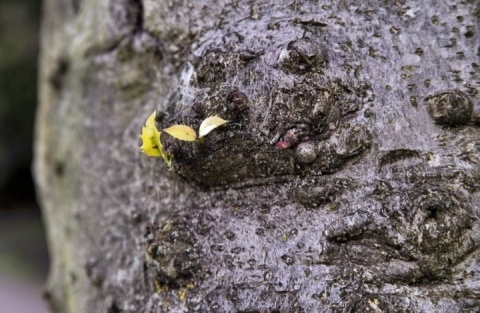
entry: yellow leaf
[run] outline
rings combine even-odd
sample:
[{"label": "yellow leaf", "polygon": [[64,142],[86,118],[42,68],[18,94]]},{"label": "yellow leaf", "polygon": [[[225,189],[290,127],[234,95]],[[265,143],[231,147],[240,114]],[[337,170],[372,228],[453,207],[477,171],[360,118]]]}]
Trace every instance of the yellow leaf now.
[{"label": "yellow leaf", "polygon": [[140,136],[143,144],[139,149],[148,156],[157,157],[162,157],[170,168],[173,159],[173,155],[167,152],[164,148],[161,142],[161,134],[156,127],[155,124],[156,111],[154,111],[148,118],[145,125],[142,129],[142,133]]},{"label": "yellow leaf", "polygon": [[164,129],[164,131],[173,137],[180,140],[187,141],[195,141],[197,138],[196,132],[191,128],[185,125],[174,125],[166,129]]},{"label": "yellow leaf", "polygon": [[140,150],[144,153],[149,156],[162,156],[161,152],[156,143],[152,132],[144,127],[143,130],[142,134],[140,136],[143,142],[142,147],[141,145]]},{"label": "yellow leaf", "polygon": [[158,131],[155,125],[156,111],[155,109],[154,111],[148,118],[145,125],[148,128],[152,128]]},{"label": "yellow leaf", "polygon": [[140,137],[143,143],[140,148],[142,152],[149,156],[153,156],[157,157],[159,156],[163,156],[162,152],[163,148],[160,139],[160,133],[155,125],[155,121],[156,111],[154,111],[149,117],[146,122],[145,127],[142,128],[142,133]]},{"label": "yellow leaf", "polygon": [[213,116],[205,119],[201,124],[199,130],[199,138],[203,137],[209,133],[216,128],[226,123],[228,123],[228,121],[221,118],[217,116]]}]

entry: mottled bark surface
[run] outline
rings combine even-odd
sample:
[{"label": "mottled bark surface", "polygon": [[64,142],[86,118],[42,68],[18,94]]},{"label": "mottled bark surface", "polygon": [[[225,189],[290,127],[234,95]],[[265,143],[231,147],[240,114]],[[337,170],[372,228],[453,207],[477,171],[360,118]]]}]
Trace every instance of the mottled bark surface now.
[{"label": "mottled bark surface", "polygon": [[[46,0],[42,43],[41,106],[38,115],[35,169],[47,224],[53,262],[46,295],[57,312],[472,312],[480,310],[480,105],[479,32],[480,10],[476,1],[273,1]],[[203,144],[183,143],[162,135],[164,146],[175,155],[171,171],[160,158],[149,158],[139,152],[139,134],[144,121],[154,109],[163,112],[158,120],[159,128],[181,123],[197,128],[205,117],[216,114],[232,121],[209,134]]]}]

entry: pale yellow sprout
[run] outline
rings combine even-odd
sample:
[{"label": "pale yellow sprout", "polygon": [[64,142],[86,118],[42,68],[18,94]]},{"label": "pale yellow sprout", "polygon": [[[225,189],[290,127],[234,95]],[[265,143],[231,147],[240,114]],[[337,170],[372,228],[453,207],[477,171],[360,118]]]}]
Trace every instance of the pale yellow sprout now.
[{"label": "pale yellow sprout", "polygon": [[216,128],[226,123],[228,123],[228,121],[221,118],[217,116],[213,116],[205,119],[201,124],[199,130],[199,138],[202,138]]}]

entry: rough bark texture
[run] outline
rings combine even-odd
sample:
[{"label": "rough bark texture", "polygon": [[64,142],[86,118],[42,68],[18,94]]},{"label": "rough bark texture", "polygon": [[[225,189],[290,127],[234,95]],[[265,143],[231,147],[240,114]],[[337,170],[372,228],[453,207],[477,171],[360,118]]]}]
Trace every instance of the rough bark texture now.
[{"label": "rough bark texture", "polygon": [[[42,40],[41,106],[38,115],[35,169],[47,224],[53,263],[46,294],[56,312],[472,312],[480,310],[480,94],[480,9],[477,1],[281,1],[45,0]],[[182,122],[196,128],[205,117],[216,114],[232,121],[208,135],[203,144],[183,143],[163,135],[164,146],[175,155],[171,171],[159,158],[148,158],[139,152],[139,134],[143,123],[154,109],[160,110],[159,128]]]}]

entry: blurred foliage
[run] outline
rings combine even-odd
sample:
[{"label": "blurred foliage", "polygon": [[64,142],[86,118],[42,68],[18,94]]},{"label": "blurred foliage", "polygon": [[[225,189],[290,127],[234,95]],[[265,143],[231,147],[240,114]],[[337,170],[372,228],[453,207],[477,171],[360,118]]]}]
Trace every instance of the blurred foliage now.
[{"label": "blurred foliage", "polygon": [[24,206],[18,209],[18,206],[14,212],[0,212],[0,276],[5,273],[25,280],[27,279],[39,281],[44,280],[48,267],[48,256],[46,252],[46,247],[43,234],[44,230],[38,214],[32,214],[32,208]]},{"label": "blurred foliage", "polygon": [[35,0],[0,0],[0,7],[0,273],[7,273],[13,275],[40,279],[44,278],[48,263],[43,228],[34,192],[31,171],[34,119],[37,97],[37,58],[39,47],[40,15],[41,1]]},{"label": "blurred foliage", "polygon": [[1,0],[0,5],[0,189],[18,169],[29,165],[32,157],[32,139],[37,90],[36,86],[37,74],[37,65],[39,21],[41,1],[29,0]]}]

